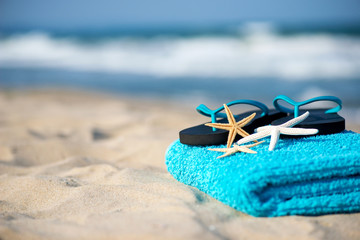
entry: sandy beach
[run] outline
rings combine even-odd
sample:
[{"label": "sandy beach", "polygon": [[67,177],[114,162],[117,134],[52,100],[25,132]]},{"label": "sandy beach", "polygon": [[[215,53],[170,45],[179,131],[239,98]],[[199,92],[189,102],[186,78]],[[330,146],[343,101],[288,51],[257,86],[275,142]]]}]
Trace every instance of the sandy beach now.
[{"label": "sandy beach", "polygon": [[[179,130],[203,122],[204,118],[196,113],[192,108],[169,102],[165,103],[158,100],[138,100],[96,93],[61,90],[44,90],[28,91],[0,91],[0,240],[17,239],[328,239],[360,239],[360,213],[352,214],[341,214],[312,217],[295,216],[271,218],[256,218],[237,211],[193,188],[176,181],[166,170],[164,156],[167,146],[178,138]],[[360,123],[347,123],[347,129],[360,132]]]}]

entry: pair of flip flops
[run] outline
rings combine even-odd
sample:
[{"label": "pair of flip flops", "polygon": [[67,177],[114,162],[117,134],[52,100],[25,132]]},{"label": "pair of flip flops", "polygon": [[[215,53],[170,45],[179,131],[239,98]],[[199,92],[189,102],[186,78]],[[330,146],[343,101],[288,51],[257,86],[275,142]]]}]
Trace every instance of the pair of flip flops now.
[{"label": "pair of flip flops", "polygon": [[[248,133],[253,133],[256,128],[267,125],[280,125],[308,111],[310,113],[308,118],[296,126],[302,128],[313,128],[318,129],[317,135],[322,135],[338,133],[345,130],[345,119],[336,113],[342,108],[342,103],[339,98],[332,96],[323,96],[314,98],[301,102],[297,102],[284,95],[278,95],[273,101],[274,109],[269,109],[267,106],[260,102],[252,100],[238,100],[225,104],[229,107],[238,104],[246,104],[254,106],[261,109],[257,111],[245,112],[234,116],[236,122],[249,116],[254,113],[256,113],[255,117],[242,129]],[[182,130],[179,134],[180,142],[184,144],[197,146],[218,145],[226,143],[229,132],[225,130],[207,126],[204,124],[199,125]],[[225,106],[214,110],[210,109],[206,106],[202,104],[195,109],[201,114],[211,118],[211,123],[227,123],[228,121],[226,113],[221,113],[225,108]],[[318,101],[329,101],[337,103],[336,107],[329,109],[304,109],[300,110],[300,107]],[[279,101],[284,101],[294,106],[294,110],[279,104]],[[240,138],[238,135],[236,140]]]}]

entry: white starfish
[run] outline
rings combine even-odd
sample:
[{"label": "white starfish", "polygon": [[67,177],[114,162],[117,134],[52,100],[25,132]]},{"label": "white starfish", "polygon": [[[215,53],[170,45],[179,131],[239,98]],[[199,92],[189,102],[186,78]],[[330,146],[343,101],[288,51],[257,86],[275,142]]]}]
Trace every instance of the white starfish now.
[{"label": "white starfish", "polygon": [[271,152],[275,148],[280,135],[280,134],[291,135],[310,135],[318,133],[318,130],[316,129],[294,128],[290,128],[306,119],[309,115],[309,114],[308,110],[307,112],[298,117],[292,119],[287,122],[280,125],[274,126],[270,125],[257,128],[255,133],[239,140],[236,144],[240,145],[255,140],[264,138],[268,136],[271,136],[270,145],[269,144],[269,149]]}]

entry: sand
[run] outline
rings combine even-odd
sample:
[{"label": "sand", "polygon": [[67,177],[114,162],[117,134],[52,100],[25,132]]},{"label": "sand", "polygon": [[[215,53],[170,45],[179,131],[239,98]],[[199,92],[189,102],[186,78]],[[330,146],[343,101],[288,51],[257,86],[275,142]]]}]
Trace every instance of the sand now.
[{"label": "sand", "polygon": [[[193,188],[178,182],[167,172],[164,160],[164,154],[168,145],[178,137],[178,130],[204,121],[191,108],[178,106],[174,103],[163,103],[153,100],[139,101],[113,96],[90,93],[66,91],[37,90],[39,91],[0,91],[0,240],[13,239],[360,239],[360,214],[342,214],[313,217],[296,216],[272,218],[256,218],[237,211]],[[359,124],[351,124],[353,130],[359,130]]]}]

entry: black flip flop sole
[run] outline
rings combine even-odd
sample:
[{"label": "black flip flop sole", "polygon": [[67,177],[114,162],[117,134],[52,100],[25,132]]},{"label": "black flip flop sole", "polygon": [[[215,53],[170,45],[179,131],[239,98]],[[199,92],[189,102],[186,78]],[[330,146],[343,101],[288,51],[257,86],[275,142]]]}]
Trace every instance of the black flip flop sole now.
[{"label": "black flip flop sole", "polygon": [[[225,144],[227,141],[229,131],[218,129],[214,132],[211,127],[205,126],[204,124],[199,125],[182,130],[179,134],[180,142],[184,144],[197,146],[216,145]],[[244,130],[250,134],[252,134],[256,128],[269,124],[276,119],[282,118],[288,115],[277,110],[269,110],[269,112],[266,116],[262,117],[260,116],[262,112],[260,111],[251,111],[240,114],[235,117],[235,121],[239,121],[255,112],[257,114],[254,118],[250,123],[243,127]],[[225,118],[218,121],[218,123],[228,123],[227,119]],[[235,141],[243,137],[237,135]]]},{"label": "black flip flop sole", "polygon": [[[311,114],[302,122],[294,126],[296,128],[313,128],[318,129],[319,132],[315,135],[324,135],[337,133],[342,132],[345,128],[345,119],[336,113],[331,113],[327,114],[324,112],[328,109],[304,109],[299,111],[299,116],[307,111]],[[289,116],[272,121],[271,125],[280,125],[294,118],[293,114],[289,115]],[[304,136],[282,135],[285,137],[295,138],[298,137],[304,137]]]}]

